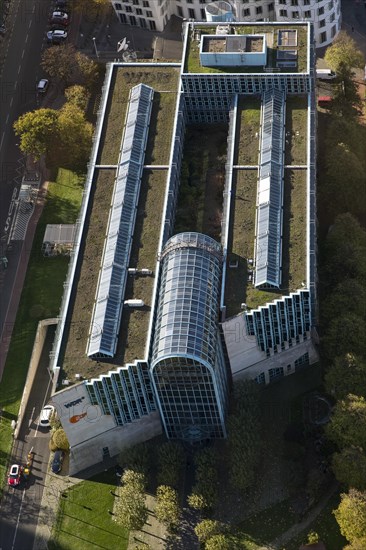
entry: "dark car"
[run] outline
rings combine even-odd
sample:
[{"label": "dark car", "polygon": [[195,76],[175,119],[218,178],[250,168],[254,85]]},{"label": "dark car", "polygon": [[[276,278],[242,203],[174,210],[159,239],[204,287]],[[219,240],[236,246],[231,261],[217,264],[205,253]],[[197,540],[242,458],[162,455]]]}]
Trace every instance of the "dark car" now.
[{"label": "dark car", "polygon": [[69,2],[66,0],[55,0],[54,5],[55,12],[56,11],[62,11],[66,13],[69,13],[70,9]]},{"label": "dark car", "polygon": [[60,472],[61,471],[65,453],[62,450],[58,449],[60,450],[56,450],[51,464],[51,468],[52,472],[56,474]]}]

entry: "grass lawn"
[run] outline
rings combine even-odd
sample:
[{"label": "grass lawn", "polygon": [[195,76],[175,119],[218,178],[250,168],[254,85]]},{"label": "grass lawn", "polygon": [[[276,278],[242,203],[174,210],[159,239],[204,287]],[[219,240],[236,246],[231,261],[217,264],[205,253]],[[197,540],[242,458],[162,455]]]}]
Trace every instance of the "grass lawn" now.
[{"label": "grass lawn", "polygon": [[341,534],[337,523],[332,511],[337,508],[340,502],[340,497],[338,493],[332,496],[323,510],[311,525],[297,537],[286,544],[286,550],[298,550],[300,545],[307,541],[307,536],[310,531],[318,533],[320,540],[324,542],[327,548],[334,550],[342,550],[348,542],[346,540]]},{"label": "grass lawn", "polygon": [[257,165],[259,158],[259,139],[260,125],[261,103],[260,99],[246,96],[241,96],[238,104],[237,127],[237,141],[235,149],[234,164],[241,165]]},{"label": "grass lawn", "polygon": [[65,492],[66,498],[61,498],[56,523],[53,529],[52,537],[48,545],[49,550],[71,550],[114,549],[123,550],[127,548],[129,533],[114,522],[107,510],[113,510],[114,496],[109,492],[114,490],[116,486],[116,477],[113,471],[108,471],[80,483]]},{"label": "grass lawn", "polygon": [[21,398],[38,322],[42,319],[58,315],[69,258],[65,256],[60,256],[53,258],[47,258],[42,255],[41,249],[46,223],[75,223],[79,211],[81,199],[83,180],[78,176],[66,170],[60,169],[57,174],[56,181],[49,184],[46,204],[36,230],[32,250],[9,351],[3,376],[0,386],[0,407],[3,411],[0,427],[0,480],[3,480],[6,472],[8,455],[12,444],[10,420],[17,418]]}]

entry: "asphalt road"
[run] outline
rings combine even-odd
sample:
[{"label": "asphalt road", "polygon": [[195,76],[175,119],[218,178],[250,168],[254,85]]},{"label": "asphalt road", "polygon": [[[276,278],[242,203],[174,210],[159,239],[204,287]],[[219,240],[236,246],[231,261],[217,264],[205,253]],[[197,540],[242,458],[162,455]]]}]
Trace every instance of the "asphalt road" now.
[{"label": "asphalt road", "polygon": [[0,257],[7,257],[8,263],[6,270],[0,260],[0,333],[2,337],[1,345],[11,333],[13,327],[4,325],[5,320],[21,255],[27,255],[22,242],[14,242],[11,251],[7,246],[8,236],[14,211],[14,201],[17,197],[25,165],[25,160],[17,145],[18,140],[13,130],[13,124],[21,114],[34,109],[41,103],[36,91],[36,85],[39,79],[44,75],[40,66],[42,52],[46,45],[46,33],[48,26],[48,19],[52,3],[48,0],[13,0],[13,4],[6,24],[7,32],[5,43],[2,48],[2,67],[0,79]]},{"label": "asphalt road", "polygon": [[[49,454],[48,444],[49,440],[49,429],[38,429],[38,420],[40,412],[45,402],[49,399],[51,386],[48,371],[49,356],[55,331],[49,329],[45,345],[26,411],[25,418],[18,439],[15,443],[13,462],[25,466],[28,451],[32,449],[34,453],[34,458],[29,481],[23,481],[19,487],[6,487],[3,497],[0,503],[0,550],[31,550],[33,546],[44,487],[45,474],[48,468]],[[48,487],[52,499],[52,487]]]}]

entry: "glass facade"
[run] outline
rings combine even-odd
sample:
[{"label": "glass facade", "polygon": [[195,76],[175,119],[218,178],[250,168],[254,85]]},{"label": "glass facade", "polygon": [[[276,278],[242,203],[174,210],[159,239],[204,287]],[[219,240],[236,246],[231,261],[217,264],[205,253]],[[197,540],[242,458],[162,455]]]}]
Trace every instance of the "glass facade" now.
[{"label": "glass facade", "polygon": [[161,280],[151,364],[151,373],[164,426],[168,437],[195,440],[213,437],[225,437],[225,416],[227,396],[227,382],[226,369],[218,327],[219,304],[221,283],[222,255],[220,244],[207,236],[196,233],[183,233],[174,236],[167,242],[162,254]]}]

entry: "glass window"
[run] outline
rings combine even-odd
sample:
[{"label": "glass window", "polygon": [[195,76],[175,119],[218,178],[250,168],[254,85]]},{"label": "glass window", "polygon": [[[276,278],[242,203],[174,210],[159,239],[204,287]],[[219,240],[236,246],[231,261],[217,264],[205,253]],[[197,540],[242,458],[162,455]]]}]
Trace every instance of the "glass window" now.
[{"label": "glass window", "polygon": [[245,17],[249,17],[250,15],[250,9],[248,8],[244,9],[243,10],[243,16]]},{"label": "glass window", "polygon": [[318,8],[317,12],[318,16],[323,15],[324,13],[324,7],[319,7],[321,8]]},{"label": "glass window", "polygon": [[122,5],[119,3],[115,3],[114,6],[116,10],[122,10]]},{"label": "glass window", "polygon": [[287,17],[287,10],[285,9],[281,9],[280,12],[280,16],[285,17]]},{"label": "glass window", "polygon": [[257,15],[262,14],[263,11],[261,6],[257,6],[259,7],[256,7],[256,13]]},{"label": "glass window", "polygon": [[156,26],[155,21],[150,20],[149,23],[151,31],[152,30],[156,30]]},{"label": "glass window", "polygon": [[189,18],[191,19],[195,19],[196,15],[195,17],[195,10],[193,8],[189,8],[188,10]]},{"label": "glass window", "polygon": [[321,33],[320,39],[321,43],[322,43],[327,41],[327,35],[326,31],[325,31]]},{"label": "glass window", "polygon": [[321,20],[320,20],[318,24],[319,26],[319,28],[323,28],[325,25],[325,19]]}]

